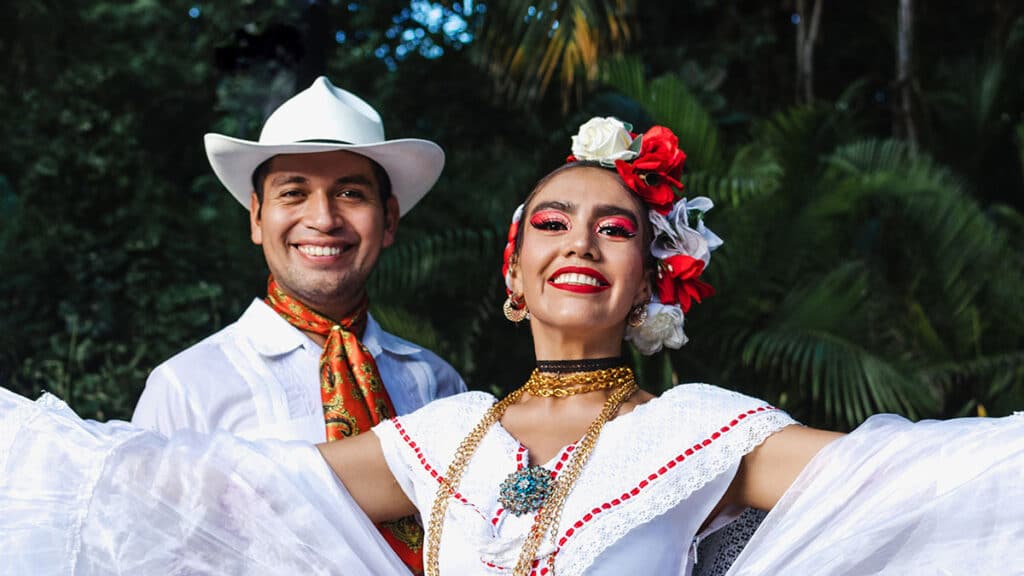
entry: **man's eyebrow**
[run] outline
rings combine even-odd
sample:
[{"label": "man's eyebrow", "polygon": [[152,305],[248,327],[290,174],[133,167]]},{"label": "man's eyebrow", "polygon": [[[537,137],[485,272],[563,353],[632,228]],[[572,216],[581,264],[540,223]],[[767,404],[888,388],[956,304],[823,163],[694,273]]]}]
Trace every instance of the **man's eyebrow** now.
[{"label": "man's eyebrow", "polygon": [[536,204],[531,211],[531,216],[542,210],[553,209],[569,213],[574,213],[577,209],[576,205],[570,202],[556,201],[547,201]]},{"label": "man's eyebrow", "polygon": [[354,184],[364,185],[368,187],[372,187],[374,183],[371,179],[363,175],[356,174],[356,175],[345,176],[339,178],[335,181],[335,185]]},{"label": "man's eyebrow", "polygon": [[297,174],[283,174],[274,177],[269,184],[272,186],[281,186],[289,184],[305,184],[308,180],[304,176]]}]

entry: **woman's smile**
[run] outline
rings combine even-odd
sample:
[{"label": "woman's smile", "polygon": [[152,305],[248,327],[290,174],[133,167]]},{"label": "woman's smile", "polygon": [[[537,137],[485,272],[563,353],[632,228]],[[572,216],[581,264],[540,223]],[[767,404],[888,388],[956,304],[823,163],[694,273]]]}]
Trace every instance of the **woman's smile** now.
[{"label": "woman's smile", "polygon": [[579,293],[598,293],[608,289],[612,286],[601,273],[591,268],[571,266],[558,269],[548,280],[548,284],[558,289]]}]

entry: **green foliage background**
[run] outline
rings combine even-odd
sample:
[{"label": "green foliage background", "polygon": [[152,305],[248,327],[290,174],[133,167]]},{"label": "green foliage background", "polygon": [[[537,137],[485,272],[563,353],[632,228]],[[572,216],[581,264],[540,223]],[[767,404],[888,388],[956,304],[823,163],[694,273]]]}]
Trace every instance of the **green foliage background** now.
[{"label": "green foliage background", "polygon": [[152,366],[231,321],[264,289],[266,271],[260,252],[248,242],[247,214],[219,185],[206,163],[201,138],[209,130],[255,139],[266,113],[321,72],[381,110],[389,135],[432,138],[445,146],[449,164],[434,191],[402,222],[399,242],[386,252],[371,283],[374,313],[387,328],[437,351],[457,367],[472,387],[500,392],[521,383],[533,363],[528,328],[512,326],[501,317],[500,255],[511,212],[536,180],[566,156],[570,133],[592,114],[617,115],[642,130],[658,122],[677,131],[688,154],[687,195],[708,195],[717,203],[708,224],[727,241],[708,272],[719,293],[687,317],[688,347],[635,361],[643,383],[656,392],[678,381],[709,381],[769,398],[810,423],[846,429],[879,410],[921,417],[1006,413],[1024,408],[1024,177],[1024,81],[1014,67],[1024,49],[1022,9],[1007,2],[945,9],[919,2],[914,88],[920,149],[893,137],[896,11],[890,2],[826,3],[816,60],[816,104],[795,105],[793,3],[730,0],[648,1],[478,2],[330,2],[282,0],[213,3],[72,0],[11,5],[0,25],[3,77],[0,116],[6,137],[0,163],[0,384],[25,394],[54,390],[85,416],[127,418]]}]

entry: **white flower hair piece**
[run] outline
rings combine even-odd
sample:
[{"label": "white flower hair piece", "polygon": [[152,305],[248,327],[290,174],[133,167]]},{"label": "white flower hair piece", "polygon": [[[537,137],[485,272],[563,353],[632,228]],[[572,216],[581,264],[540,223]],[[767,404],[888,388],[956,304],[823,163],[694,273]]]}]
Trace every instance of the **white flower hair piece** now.
[{"label": "white flower hair piece", "polygon": [[582,125],[576,135],[572,136],[572,154],[576,160],[584,160],[597,161],[604,167],[614,168],[616,160],[631,161],[639,155],[639,139],[634,140],[631,134],[632,126],[613,117],[594,117]]},{"label": "white flower hair piece", "polygon": [[657,296],[653,296],[651,301],[647,305],[647,318],[639,327],[627,326],[625,340],[631,342],[643,355],[651,355],[658,352],[664,348],[679,349],[689,341],[683,329],[685,316],[679,304],[665,305],[658,300]]},{"label": "white flower hair piece", "polygon": [[[679,254],[683,254],[703,261],[706,267],[710,260],[710,252],[723,245],[723,240],[704,225],[703,215],[715,206],[709,198],[701,196],[688,201],[685,197],[677,201],[668,215],[664,216],[653,210],[649,211],[649,219],[653,227],[654,237],[651,247],[651,252],[654,257],[660,260]],[[696,229],[690,225],[690,212],[696,212],[697,220]]]},{"label": "white flower hair piece", "polygon": [[[652,225],[654,236],[651,246],[651,253],[660,262],[680,255],[702,261],[705,269],[710,260],[710,253],[722,245],[723,240],[706,227],[703,221],[703,215],[714,207],[713,201],[706,197],[697,197],[691,200],[684,198],[677,200],[669,214],[664,216],[653,210],[649,211],[649,219]],[[643,355],[651,355],[665,348],[678,349],[689,341],[684,331],[685,315],[683,308],[679,303],[663,304],[655,294],[647,305],[647,319],[638,327],[627,326],[625,339],[632,342]],[[691,217],[696,220],[695,227],[691,225]]]}]

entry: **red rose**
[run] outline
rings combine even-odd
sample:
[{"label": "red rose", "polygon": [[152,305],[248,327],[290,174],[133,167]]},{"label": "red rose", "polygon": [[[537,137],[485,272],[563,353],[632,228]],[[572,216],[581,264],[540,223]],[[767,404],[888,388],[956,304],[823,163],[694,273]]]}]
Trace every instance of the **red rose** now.
[{"label": "red rose", "polygon": [[616,161],[616,168],[626,185],[633,190],[654,210],[664,215],[669,213],[675,200],[675,189],[682,190],[683,186],[679,180],[686,157],[685,153],[678,148],[678,139],[669,129],[656,125],[642,136],[641,147],[638,157],[630,162]]},{"label": "red rose", "polygon": [[672,131],[662,126],[654,126],[643,135],[641,143],[641,149],[638,157],[633,162],[635,170],[659,172],[668,178],[679,179],[686,157],[685,153],[678,147],[678,139]]},{"label": "red rose", "polygon": [[662,303],[668,305],[678,303],[684,312],[688,312],[694,301],[700,302],[705,298],[714,294],[714,290],[712,286],[698,279],[702,273],[705,265],[703,261],[683,254],[678,254],[662,260],[659,264],[657,283],[658,296]]}]

